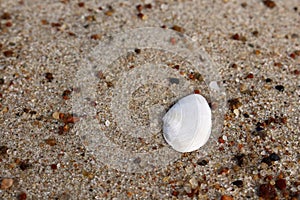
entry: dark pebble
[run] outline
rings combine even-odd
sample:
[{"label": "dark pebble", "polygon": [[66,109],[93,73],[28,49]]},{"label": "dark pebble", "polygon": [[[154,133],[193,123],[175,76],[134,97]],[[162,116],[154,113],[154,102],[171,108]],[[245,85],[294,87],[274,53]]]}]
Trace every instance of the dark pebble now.
[{"label": "dark pebble", "polygon": [[144,7],[140,4],[136,6],[136,9],[140,12],[141,12],[143,8]]},{"label": "dark pebble", "polygon": [[26,200],[27,198],[27,196],[25,192],[21,192],[18,197],[19,200]]},{"label": "dark pebble", "polygon": [[257,123],[256,127],[254,131],[251,133],[255,136],[258,136],[263,139],[267,136],[267,133],[262,126],[264,125],[260,123]]},{"label": "dark pebble", "polygon": [[184,32],[184,29],[181,27],[177,25],[175,25],[172,27],[170,28],[173,29],[175,31],[182,33]]},{"label": "dark pebble", "polygon": [[233,63],[229,66],[232,68],[236,69],[238,67],[237,64]]},{"label": "dark pebble", "polygon": [[0,146],[0,157],[2,155],[6,155],[7,153],[8,147],[4,146]]},{"label": "dark pebble", "polygon": [[237,34],[232,35],[231,38],[231,39],[235,40],[239,40],[240,37],[239,34],[235,33]]},{"label": "dark pebble", "polygon": [[254,75],[251,73],[249,73],[246,77],[247,79],[251,78],[250,79],[254,78]]},{"label": "dark pebble", "polygon": [[6,20],[7,20],[11,19],[11,15],[10,14],[5,12],[5,13],[2,14],[1,19]]},{"label": "dark pebble", "polygon": [[272,159],[271,161],[270,157],[266,157],[264,158],[263,158],[261,162],[268,164],[269,166],[272,165]]},{"label": "dark pebble", "polygon": [[246,118],[249,118],[250,117],[249,114],[245,113],[242,115]]},{"label": "dark pebble", "polygon": [[256,37],[259,35],[259,32],[256,30],[252,32],[252,35]]},{"label": "dark pebble", "polygon": [[135,49],[135,51],[134,49],[135,53],[140,54],[141,53],[141,49]]},{"label": "dark pebble", "polygon": [[30,111],[29,114],[34,115],[38,114],[37,113],[36,111]]},{"label": "dark pebble", "polygon": [[237,165],[241,167],[244,163],[245,161],[244,162],[245,158],[245,154],[237,154],[239,155],[235,155],[234,159],[236,160],[237,164]]},{"label": "dark pebble", "polygon": [[3,85],[4,83],[4,79],[2,78],[0,78],[0,85]]},{"label": "dark pebble", "polygon": [[203,159],[204,160],[198,160],[197,163],[199,165],[204,166],[208,164],[208,161]]},{"label": "dark pebble", "polygon": [[22,161],[19,166],[22,171],[23,169],[23,171],[31,167],[31,164],[27,163],[27,161]]},{"label": "dark pebble", "polygon": [[5,57],[12,57],[14,53],[12,50],[6,50],[8,51],[4,51],[3,54]]},{"label": "dark pebble", "polygon": [[275,2],[271,0],[263,0],[264,5],[267,7],[272,9],[273,8],[276,6]]},{"label": "dark pebble", "polygon": [[27,108],[23,108],[23,112],[28,113],[30,110]]},{"label": "dark pebble", "polygon": [[274,89],[276,89],[281,92],[285,91],[284,90],[284,86],[282,85],[278,85],[274,87],[276,88]]},{"label": "dark pebble", "polygon": [[170,83],[173,84],[179,84],[179,79],[177,78],[169,78]]},{"label": "dark pebble", "polygon": [[254,129],[258,132],[265,130],[260,126],[258,126]]},{"label": "dark pebble", "polygon": [[176,65],[171,68],[178,70],[179,70],[180,66],[178,65]]},{"label": "dark pebble", "polygon": [[234,185],[235,185],[240,188],[243,187],[243,181],[241,180],[237,180],[231,183]]},{"label": "dark pebble", "polygon": [[276,192],[275,187],[269,184],[264,184],[260,185],[260,186],[258,190],[258,196],[261,197],[265,198],[266,199],[275,199],[276,195],[277,196]]},{"label": "dark pebble", "polygon": [[266,81],[268,83],[272,82],[272,79],[268,78],[264,81]]},{"label": "dark pebble", "polygon": [[277,182],[276,183],[275,186],[280,190],[285,190],[287,185],[286,184],[286,180],[284,179],[279,179],[275,181]]},{"label": "dark pebble", "polygon": [[70,94],[71,96],[72,91],[67,89],[67,90],[64,91],[62,95],[63,99],[67,100],[68,99],[69,99]]},{"label": "dark pebble", "polygon": [[273,153],[268,157],[273,161],[279,161],[280,159],[281,158],[277,155],[279,154]]},{"label": "dark pebble", "polygon": [[152,4],[148,3],[150,4],[145,4],[145,8],[150,9],[152,8]]},{"label": "dark pebble", "polygon": [[53,170],[57,170],[57,165],[55,164],[51,164],[51,169]]},{"label": "dark pebble", "polygon": [[45,74],[45,78],[49,81],[47,82],[51,82],[54,78],[52,73],[48,72],[46,73]]},{"label": "dark pebble", "polygon": [[80,7],[84,7],[85,3],[84,5],[84,2],[79,2],[78,5]]},{"label": "dark pebble", "polygon": [[245,3],[241,3],[241,5],[244,9],[245,8],[247,7],[247,3],[243,2]]}]

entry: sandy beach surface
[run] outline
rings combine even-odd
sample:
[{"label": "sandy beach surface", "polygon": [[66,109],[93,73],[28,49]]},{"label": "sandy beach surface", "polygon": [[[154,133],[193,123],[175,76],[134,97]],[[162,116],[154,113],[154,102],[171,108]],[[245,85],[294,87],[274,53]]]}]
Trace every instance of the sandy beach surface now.
[{"label": "sandy beach surface", "polygon": [[[207,1],[201,0],[85,1],[59,0],[0,0],[0,200],[31,199],[75,200],[80,199],[220,199],[224,200],[253,199],[300,199],[300,19],[300,0],[225,0]],[[190,153],[178,153],[172,150],[162,136],[162,116],[179,98],[192,93],[201,93],[208,101],[213,111],[212,137],[206,146]],[[198,57],[198,63],[192,63],[192,56]],[[181,48],[189,50],[178,53]],[[215,95],[212,88],[219,90]]]}]

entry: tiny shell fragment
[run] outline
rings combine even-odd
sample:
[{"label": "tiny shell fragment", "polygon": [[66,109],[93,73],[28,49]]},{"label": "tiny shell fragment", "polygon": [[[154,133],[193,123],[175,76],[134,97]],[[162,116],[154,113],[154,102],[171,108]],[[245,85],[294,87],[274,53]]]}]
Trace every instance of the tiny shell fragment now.
[{"label": "tiny shell fragment", "polygon": [[53,118],[57,120],[61,119],[59,117],[60,113],[58,112],[54,112],[52,115]]}]

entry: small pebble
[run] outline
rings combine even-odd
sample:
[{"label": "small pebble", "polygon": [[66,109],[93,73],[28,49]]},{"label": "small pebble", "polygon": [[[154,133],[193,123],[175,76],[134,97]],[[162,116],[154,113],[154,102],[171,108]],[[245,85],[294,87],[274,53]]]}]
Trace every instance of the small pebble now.
[{"label": "small pebble", "polygon": [[275,2],[271,0],[263,0],[264,5],[267,7],[272,9],[273,8],[276,6]]},{"label": "small pebble", "polygon": [[237,33],[233,35],[232,34],[231,39],[240,41],[245,42],[247,41],[247,38],[244,36],[240,35]]},{"label": "small pebble", "polygon": [[277,197],[276,191],[274,186],[273,186],[269,184],[263,184],[259,186],[258,192],[258,196],[266,199],[275,199],[275,197]]},{"label": "small pebble", "polygon": [[46,139],[45,142],[47,144],[51,146],[55,146],[57,142],[56,143],[56,139],[52,138],[48,138],[50,139]]},{"label": "small pebble", "polygon": [[299,75],[300,73],[300,71],[299,70],[295,70],[292,72],[296,75]]},{"label": "small pebble", "polygon": [[177,25],[175,25],[172,27],[170,28],[178,32],[183,33],[185,30],[181,27]]},{"label": "small pebble", "polygon": [[6,155],[7,153],[8,147],[6,146],[0,146],[0,156]]},{"label": "small pebble", "polygon": [[136,48],[135,50],[134,50],[136,54],[140,54],[141,53],[141,49]]},{"label": "small pebble", "polygon": [[72,90],[68,90],[68,89],[64,91],[62,95],[62,96],[64,100],[68,100],[69,99],[72,92],[70,91]]},{"label": "small pebble", "polygon": [[21,200],[26,200],[27,198],[27,194],[25,192],[21,192],[19,195],[18,199]]},{"label": "small pebble", "polygon": [[143,20],[147,20],[148,18],[145,14],[141,13],[139,13],[137,14],[138,18],[139,18]]},{"label": "small pebble", "polygon": [[281,92],[285,91],[284,90],[284,86],[282,85],[278,85],[274,87],[276,88],[274,89],[276,89]]},{"label": "small pebble", "polygon": [[244,113],[243,115],[245,118],[249,118],[250,117],[248,113]]},{"label": "small pebble", "polygon": [[239,40],[239,34],[235,33],[237,34],[235,34],[230,37],[234,40]]},{"label": "small pebble", "polygon": [[3,54],[5,57],[12,57],[14,53],[12,50],[6,50],[8,51],[4,51]]},{"label": "small pebble", "polygon": [[227,195],[222,195],[221,198],[221,200],[233,200],[235,199],[231,196]]},{"label": "small pebble", "polygon": [[277,179],[275,183],[276,187],[277,188],[280,190],[285,190],[287,186],[286,181],[285,179],[278,179],[278,181]]},{"label": "small pebble", "polygon": [[270,156],[270,160],[275,161],[279,161],[280,159],[280,157],[275,153],[271,153],[273,154],[270,154],[269,158]]},{"label": "small pebble", "polygon": [[51,169],[53,170],[57,170],[57,168],[58,168],[56,164],[51,164]]},{"label": "small pebble", "polygon": [[231,170],[227,167],[222,167],[218,170],[218,174],[223,175],[228,174],[230,171]]},{"label": "small pebble", "polygon": [[145,4],[145,8],[147,9],[151,9],[152,8],[152,4],[148,3],[149,4]]},{"label": "small pebble", "polygon": [[237,156],[236,154],[234,158],[236,161],[238,166],[240,166],[240,167],[245,164],[245,158],[246,160],[245,155],[246,154],[237,154]]},{"label": "small pebble", "polygon": [[43,19],[41,21],[42,26],[43,25],[48,25],[49,23],[47,20]]},{"label": "small pebble", "polygon": [[203,159],[202,160],[198,160],[197,163],[198,165],[203,166],[207,165],[208,163],[208,161]]},{"label": "small pebble", "polygon": [[272,79],[268,78],[264,81],[266,81],[266,83],[268,83],[272,82]]},{"label": "small pebble", "polygon": [[248,3],[245,2],[241,3],[241,6],[244,8],[248,7],[247,6],[247,4]]},{"label": "small pebble", "polygon": [[200,94],[201,93],[200,90],[196,89],[194,90],[194,94]]},{"label": "small pebble", "polygon": [[5,12],[4,12],[1,17],[1,19],[6,20],[7,20],[11,19],[11,15],[9,13]]},{"label": "small pebble", "polygon": [[96,40],[100,40],[102,36],[100,35],[102,34],[93,34],[92,36],[91,34],[91,39]]},{"label": "small pebble", "polygon": [[21,170],[24,170],[22,171],[29,169],[32,165],[27,162],[29,161],[21,161],[19,166]]},{"label": "small pebble", "polygon": [[78,5],[80,7],[84,7],[85,3],[83,2],[79,2]]},{"label": "small pebble", "polygon": [[264,128],[260,127],[262,126],[257,126],[255,129],[256,132],[259,132],[264,131]]},{"label": "small pebble", "polygon": [[143,9],[143,6],[140,4],[136,6],[136,8],[140,13]]},{"label": "small pebble", "polygon": [[179,84],[179,82],[180,82],[178,78],[169,78],[170,83],[173,84]]},{"label": "small pebble", "polygon": [[2,178],[1,185],[1,189],[4,190],[8,189],[12,186],[14,181],[12,180],[14,179],[8,178],[4,178],[3,180]]},{"label": "small pebble", "polygon": [[243,181],[241,180],[237,180],[231,183],[234,185],[235,185],[240,188],[243,187]]},{"label": "small pebble", "polygon": [[251,79],[255,77],[254,76],[252,73],[249,73],[246,77],[247,79]]}]

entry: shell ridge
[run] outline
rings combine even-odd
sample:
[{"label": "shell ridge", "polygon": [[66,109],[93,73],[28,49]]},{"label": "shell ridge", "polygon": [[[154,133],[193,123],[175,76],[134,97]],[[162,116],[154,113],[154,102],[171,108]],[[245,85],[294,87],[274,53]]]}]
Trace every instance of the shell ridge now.
[{"label": "shell ridge", "polygon": [[[177,123],[176,130],[180,130],[182,126],[182,123],[179,123],[182,122],[183,116],[183,107],[182,102],[180,102],[176,105],[175,103],[175,106],[173,108],[175,109],[177,106],[180,112],[179,113],[179,117],[180,117],[178,121],[179,121],[178,125]],[[175,142],[170,144],[174,149],[174,145],[175,147],[177,143],[179,144],[181,144],[175,141],[179,141],[178,138],[179,135],[178,134],[179,131],[176,131],[176,137],[173,137],[175,138],[171,141],[173,142]]]},{"label": "shell ridge", "polygon": [[[176,130],[180,130],[178,129],[182,126],[177,126],[181,124],[180,123],[175,124],[172,118],[172,116],[173,112],[176,117],[178,116],[178,112],[177,114],[176,109],[178,106],[180,111],[179,117],[180,115],[179,123],[182,120],[182,111],[180,103],[179,105],[174,105],[169,111],[163,118],[164,124],[165,122],[167,126],[164,127],[164,129],[168,130],[165,132],[171,133],[171,134],[165,134],[164,135],[165,140],[173,147],[172,142],[176,141],[176,140],[178,137],[178,131],[174,131]],[[174,135],[172,136],[177,136],[175,137],[173,137],[173,140],[171,135],[172,133]],[[176,127],[172,127],[172,125],[174,126]],[[170,121],[169,123],[167,122]]]},{"label": "shell ridge", "polygon": [[[196,115],[197,113],[196,118],[197,120],[199,117],[199,113],[200,115],[199,110],[198,100],[200,103],[201,104],[200,100],[197,98],[199,97],[195,95],[195,97],[198,99],[195,99],[196,103],[195,106],[196,104],[196,110],[197,108]],[[185,148],[185,150],[189,149],[193,146],[194,146],[196,136],[198,135],[196,134],[194,134],[192,139],[188,147]],[[197,124],[196,122],[196,129],[194,130],[198,130],[198,129],[200,125],[199,121]]]}]

